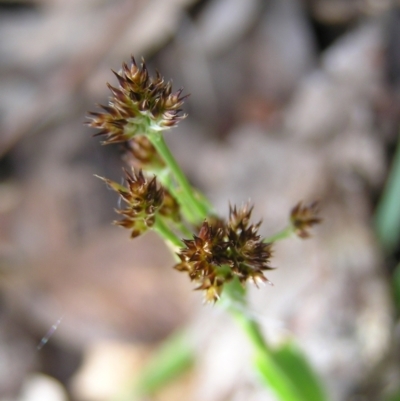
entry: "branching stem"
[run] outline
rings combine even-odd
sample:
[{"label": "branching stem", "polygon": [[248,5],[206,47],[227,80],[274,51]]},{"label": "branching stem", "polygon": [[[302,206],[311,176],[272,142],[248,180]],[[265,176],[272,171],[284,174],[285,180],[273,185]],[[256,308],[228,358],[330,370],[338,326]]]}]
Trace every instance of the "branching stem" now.
[{"label": "branching stem", "polygon": [[182,192],[182,196],[178,197],[178,201],[184,201],[186,207],[190,208],[194,216],[192,219],[194,223],[198,223],[205,219],[209,213],[209,206],[199,198],[194,195],[194,191],[171,152],[166,144],[162,133],[155,131],[150,131],[146,134],[173,174]]},{"label": "branching stem", "polygon": [[265,239],[264,240],[265,243],[271,243],[285,239],[286,239],[291,236],[294,232],[293,228],[291,225]]}]

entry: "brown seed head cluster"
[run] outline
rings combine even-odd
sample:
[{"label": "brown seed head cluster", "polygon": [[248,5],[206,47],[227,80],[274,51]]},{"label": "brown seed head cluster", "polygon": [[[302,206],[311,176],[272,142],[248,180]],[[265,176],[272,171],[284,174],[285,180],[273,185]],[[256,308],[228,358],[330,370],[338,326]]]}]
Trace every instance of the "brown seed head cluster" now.
[{"label": "brown seed head cluster", "polygon": [[217,301],[222,291],[224,283],[229,282],[235,276],[244,284],[247,280],[258,281],[269,281],[264,275],[264,271],[272,269],[268,264],[272,253],[271,244],[263,242],[258,232],[259,224],[250,224],[252,209],[247,204],[239,210],[235,207],[230,209],[229,218],[227,222],[217,219],[210,220],[203,223],[197,236],[194,236],[192,240],[184,240],[186,248],[182,249],[178,255],[181,260],[175,267],[178,271],[186,271],[191,279],[199,284],[196,289],[205,290],[205,297],[207,301]]},{"label": "brown seed head cluster", "polygon": [[142,168],[147,170],[145,171],[158,172],[165,168],[165,163],[158,153],[155,148],[150,141],[145,135],[137,135],[131,140],[126,143],[126,151],[124,157],[125,161],[136,168]]},{"label": "brown seed head cluster", "polygon": [[177,223],[181,221],[180,205],[179,204],[174,196],[165,188],[163,188],[164,196],[162,205],[160,209],[159,210],[159,214],[164,217],[171,219],[173,222]]},{"label": "brown seed head cluster", "polygon": [[130,230],[132,239],[142,234],[154,225],[156,213],[162,210],[165,197],[165,190],[157,184],[155,176],[149,181],[140,169],[137,173],[133,168],[131,173],[125,170],[126,187],[118,184],[108,179],[99,177],[109,185],[114,190],[119,193],[122,199],[127,205],[125,209],[116,209],[117,213],[123,216],[123,219],[115,222],[115,224]]},{"label": "brown seed head cluster", "polygon": [[100,106],[105,112],[91,112],[89,117],[91,121],[88,125],[101,130],[97,135],[105,135],[104,144],[116,143],[130,140],[137,134],[145,134],[148,130],[159,131],[171,128],[187,116],[181,113],[181,107],[186,96],[181,96],[182,89],[172,94],[172,82],[165,83],[163,78],[157,71],[155,77],[150,77],[144,61],[139,67],[132,56],[131,67],[124,63],[119,73],[113,71],[119,82],[119,88],[107,84],[112,93],[108,106]]},{"label": "brown seed head cluster", "polygon": [[292,210],[290,216],[290,220],[296,234],[301,238],[305,239],[311,236],[309,229],[313,226],[321,222],[323,220],[318,217],[319,209],[319,203],[316,201],[304,206],[300,201]]}]

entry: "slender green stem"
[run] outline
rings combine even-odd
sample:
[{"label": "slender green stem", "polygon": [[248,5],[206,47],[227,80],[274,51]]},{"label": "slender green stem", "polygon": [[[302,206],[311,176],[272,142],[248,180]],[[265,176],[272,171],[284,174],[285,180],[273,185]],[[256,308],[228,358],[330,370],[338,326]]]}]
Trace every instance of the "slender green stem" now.
[{"label": "slender green stem", "polygon": [[185,237],[186,238],[192,238],[193,234],[193,232],[189,229],[181,222],[177,223],[174,223],[176,227]]},{"label": "slender green stem", "polygon": [[242,329],[249,339],[256,351],[261,352],[266,352],[269,348],[260,330],[258,323],[244,311],[233,308],[231,308],[230,312],[236,321]]},{"label": "slender green stem", "polygon": [[174,232],[172,232],[164,222],[161,216],[156,216],[155,224],[153,225],[152,229],[158,233],[162,238],[164,238],[173,249],[175,251],[180,248],[184,247],[184,243],[178,238]]},{"label": "slender green stem", "polygon": [[294,231],[292,226],[288,226],[288,227],[269,237],[264,240],[265,243],[271,243],[288,238],[289,237],[293,234]]},{"label": "slender green stem", "polygon": [[230,282],[225,284],[221,300],[223,304],[231,314],[249,338],[255,349],[265,352],[268,348],[267,344],[264,339],[263,335],[257,322],[248,310],[246,298],[246,290],[236,277],[235,279]]},{"label": "slender green stem", "polygon": [[[181,212],[185,219],[190,222],[194,222],[193,219],[193,214],[191,210],[189,210],[188,205],[184,202],[180,202],[182,194],[179,190],[174,184],[173,180],[171,176],[171,170],[167,167],[161,172],[163,173],[156,176],[158,180],[171,194],[180,204],[181,208]],[[189,236],[192,233],[190,232]]]},{"label": "slender green stem", "polygon": [[238,286],[240,283],[234,282],[228,288],[228,292],[224,292],[226,304],[231,315],[244,332],[253,348],[254,354],[254,363],[261,377],[276,394],[281,401],[302,401],[302,399],[285,371],[276,360],[273,352],[265,340],[260,327],[256,319],[252,316],[247,307],[245,289],[241,290]]},{"label": "slender green stem", "polygon": [[[182,194],[186,202],[189,203],[188,207],[192,210],[196,217],[196,221],[201,222],[209,213],[209,206],[194,195],[194,191],[165,142],[162,133],[154,131],[149,131],[147,136],[159,153],[174,175],[182,191]],[[181,198],[183,197],[178,197],[178,202]]]}]

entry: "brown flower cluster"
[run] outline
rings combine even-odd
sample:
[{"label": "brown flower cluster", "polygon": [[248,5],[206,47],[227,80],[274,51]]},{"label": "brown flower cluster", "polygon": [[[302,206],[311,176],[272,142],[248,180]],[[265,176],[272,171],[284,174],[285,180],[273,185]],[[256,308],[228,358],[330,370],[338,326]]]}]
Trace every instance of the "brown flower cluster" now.
[{"label": "brown flower cluster", "polygon": [[215,301],[219,298],[224,284],[236,276],[243,285],[247,280],[258,281],[269,281],[264,275],[264,271],[273,269],[268,265],[272,252],[270,243],[265,243],[258,233],[259,223],[254,225],[250,223],[252,208],[246,205],[240,209],[230,207],[229,218],[227,222],[217,219],[210,220],[203,223],[197,236],[194,236],[192,240],[183,240],[186,246],[178,255],[181,260],[175,267],[178,271],[186,271],[191,279],[199,284],[196,289],[205,291],[205,297],[207,301]]},{"label": "brown flower cluster", "polygon": [[165,83],[163,77],[157,72],[155,77],[150,77],[144,61],[139,67],[132,56],[131,67],[124,63],[120,73],[113,71],[119,82],[119,88],[107,84],[112,93],[108,106],[100,106],[105,112],[91,112],[89,116],[91,120],[90,126],[102,130],[95,135],[105,135],[104,144],[123,142],[130,140],[137,134],[145,134],[148,130],[159,131],[171,128],[187,116],[181,113],[181,107],[186,96],[181,96],[182,89],[172,94],[172,82]]},{"label": "brown flower cluster", "polygon": [[153,172],[157,173],[165,168],[165,163],[155,148],[147,137],[143,135],[136,135],[133,139],[127,142],[125,148],[124,160],[130,165],[136,168],[142,168],[149,172]]},{"label": "brown flower cluster", "polygon": [[125,209],[116,209],[117,213],[123,216],[123,219],[115,222],[115,224],[131,230],[131,237],[134,238],[142,234],[154,225],[157,212],[174,220],[179,220],[179,207],[174,198],[163,188],[158,185],[155,176],[150,180],[145,177],[141,169],[136,172],[133,168],[131,173],[125,170],[126,187],[103,177],[99,177],[121,196],[121,198],[127,205]]},{"label": "brown flower cluster", "polygon": [[319,203],[316,201],[304,206],[301,201],[291,210],[290,219],[292,225],[296,234],[301,238],[309,238],[311,235],[308,230],[314,225],[318,224],[323,220],[318,216],[319,210]]}]

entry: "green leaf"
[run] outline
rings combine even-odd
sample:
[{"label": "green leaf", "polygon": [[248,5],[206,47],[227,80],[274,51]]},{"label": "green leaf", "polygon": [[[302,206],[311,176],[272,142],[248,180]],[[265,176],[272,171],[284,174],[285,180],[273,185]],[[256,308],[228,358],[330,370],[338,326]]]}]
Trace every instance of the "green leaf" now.
[{"label": "green leaf", "polygon": [[290,378],[286,373],[279,365],[271,355],[257,353],[255,357],[255,365],[263,380],[281,401],[303,401],[303,399],[297,390]]},{"label": "green leaf", "polygon": [[396,306],[398,311],[400,311],[400,264],[398,264],[394,271],[393,278],[393,286],[394,298]]},{"label": "green leaf", "polygon": [[190,368],[194,361],[194,349],[190,346],[187,337],[182,334],[178,336],[174,336],[167,341],[159,351],[155,360],[151,361],[147,367],[143,370],[142,374],[137,383],[137,392],[140,394],[152,394],[165,385]]},{"label": "green leaf", "polygon": [[297,391],[303,400],[312,401],[319,401],[326,400],[326,396],[323,390],[322,383],[315,373],[304,355],[294,343],[291,341],[286,343],[282,346],[272,351],[276,362],[290,379]]},{"label": "green leaf", "polygon": [[385,398],[385,401],[400,401],[400,389],[395,393],[390,395],[389,397]]},{"label": "green leaf", "polygon": [[275,349],[271,348],[266,342],[261,331],[258,323],[248,310],[245,297],[245,290],[238,280],[233,280],[227,285],[225,285],[224,292],[221,300],[243,330],[253,347],[254,353],[254,361],[257,369],[260,374],[262,379],[267,385],[276,395],[280,401],[326,401],[327,398],[324,392],[322,384],[304,356],[296,346],[293,341],[289,341]]},{"label": "green leaf", "polygon": [[383,193],[378,205],[375,218],[376,233],[382,245],[388,253],[392,252],[398,244],[400,240],[400,209],[399,205],[400,193],[400,134],[395,156],[393,160],[391,170]]},{"label": "green leaf", "polygon": [[142,397],[151,395],[155,393],[187,371],[192,367],[195,359],[195,353],[186,333],[179,333],[171,336],[161,347],[156,353],[155,356],[144,368],[131,386],[123,391],[119,396],[114,399],[117,401],[131,401]]}]

